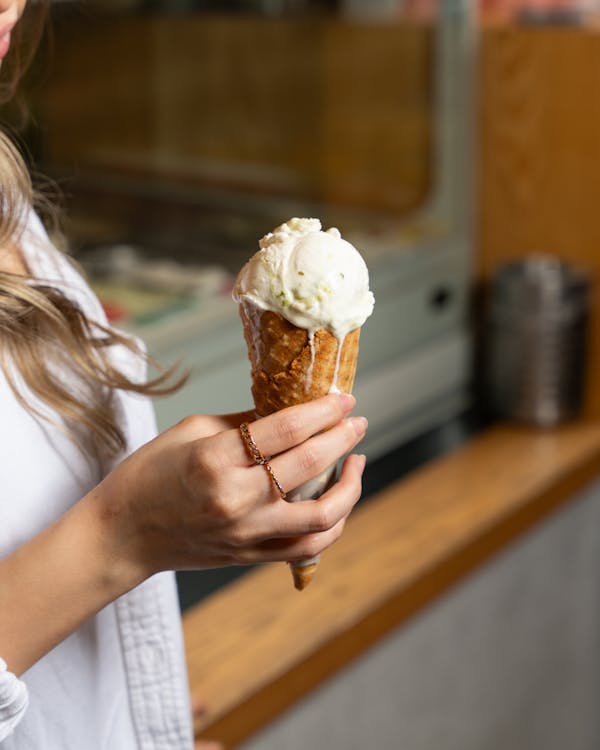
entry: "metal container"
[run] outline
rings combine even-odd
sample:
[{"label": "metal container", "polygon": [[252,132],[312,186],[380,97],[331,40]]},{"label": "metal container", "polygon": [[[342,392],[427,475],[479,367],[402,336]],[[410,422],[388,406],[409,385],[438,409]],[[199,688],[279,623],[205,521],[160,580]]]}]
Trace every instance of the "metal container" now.
[{"label": "metal container", "polygon": [[499,415],[542,426],[554,425],[576,415],[580,407],[582,397],[590,284],[586,274],[551,256],[536,255],[503,267],[492,281],[489,312],[486,371],[487,391],[493,411]]}]

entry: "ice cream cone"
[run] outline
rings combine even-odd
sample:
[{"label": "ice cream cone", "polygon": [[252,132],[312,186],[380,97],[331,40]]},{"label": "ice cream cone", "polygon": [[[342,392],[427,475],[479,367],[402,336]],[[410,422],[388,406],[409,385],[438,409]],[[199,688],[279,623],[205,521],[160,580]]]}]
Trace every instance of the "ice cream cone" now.
[{"label": "ice cream cone", "polygon": [[[338,342],[335,336],[323,329],[315,331],[311,345],[309,332],[294,325],[277,313],[262,310],[249,302],[239,305],[251,365],[252,393],[257,415],[263,417],[284,408],[324,396],[334,387],[343,392],[351,392],[354,381],[358,356],[360,329],[355,330],[346,335],[342,344],[342,350],[338,359]],[[290,501],[313,499],[319,496],[330,486],[336,469],[333,465],[319,477],[288,493]],[[314,576],[319,560],[313,558],[299,563],[290,563],[295,589],[300,590],[306,588]]]},{"label": "ice cream cone", "polygon": [[[373,311],[374,297],[369,288],[368,269],[359,252],[333,227],[323,232],[320,220],[312,218],[292,218],[259,240],[260,248],[241,269],[234,286],[233,297],[238,302],[251,363],[252,391],[256,412],[259,417],[324,396],[331,392],[351,392],[355,376],[361,326]],[[335,464],[316,477],[295,488],[285,488],[287,501],[293,502],[319,498],[335,480]],[[318,557],[291,564],[295,587],[301,590],[307,586],[315,572],[318,561]]]}]

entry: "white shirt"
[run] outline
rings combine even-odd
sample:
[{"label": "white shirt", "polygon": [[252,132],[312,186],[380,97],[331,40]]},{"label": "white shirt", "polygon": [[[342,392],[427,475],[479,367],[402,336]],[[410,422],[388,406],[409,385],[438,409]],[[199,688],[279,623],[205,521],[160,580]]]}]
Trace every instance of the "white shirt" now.
[{"label": "white shirt", "polygon": [[[193,746],[190,704],[178,604],[173,573],[160,573],[104,608],[16,680],[0,659],[0,743],[2,750],[186,750]],[[61,515],[98,483],[109,467],[92,466],[67,436],[23,408],[15,397],[0,368],[0,556],[6,556]],[[99,303],[71,264],[52,246],[38,218],[32,213],[22,245],[27,263],[34,277],[60,287],[79,303],[89,317],[106,322]],[[153,410],[148,398],[118,391],[119,406],[130,453],[156,435]],[[122,346],[111,354],[120,368],[142,380],[145,365]],[[31,397],[36,407],[50,414],[48,407]],[[24,710],[28,691],[30,704]]]}]

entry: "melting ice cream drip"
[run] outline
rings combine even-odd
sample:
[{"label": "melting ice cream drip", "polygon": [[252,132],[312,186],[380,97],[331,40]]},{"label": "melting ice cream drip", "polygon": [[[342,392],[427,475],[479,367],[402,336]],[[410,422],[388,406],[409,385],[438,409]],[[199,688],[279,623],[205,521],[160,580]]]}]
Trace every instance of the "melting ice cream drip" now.
[{"label": "melting ice cream drip", "polygon": [[[258,327],[252,325],[249,329],[252,339],[249,343],[252,347],[254,353],[254,357],[258,359],[259,349],[259,336]],[[256,311],[254,310],[252,305],[248,304],[244,299],[241,303],[248,318],[250,318],[255,315],[256,315]]]},{"label": "melting ice cream drip", "polygon": [[337,337],[337,350],[336,359],[333,377],[331,387],[330,385],[329,393],[339,393],[340,391],[338,387],[338,378],[340,366],[342,349],[345,339],[345,335],[342,337]]},{"label": "melting ice cream drip", "polygon": [[313,329],[309,329],[307,333],[308,333],[308,341],[310,349],[310,363],[306,375],[305,390],[305,394],[308,394],[310,390],[312,385],[312,381],[315,359],[315,344],[314,342],[315,332]]},{"label": "melting ice cream drip", "polygon": [[[307,331],[308,337],[308,342],[310,350],[310,363],[307,369],[305,387],[305,393],[308,394],[312,386],[312,380],[316,354],[315,345],[315,332],[312,328]],[[339,393],[341,392],[338,386],[338,380],[341,361],[341,355],[346,336],[336,336],[337,346],[336,360],[331,384],[328,393]]]}]

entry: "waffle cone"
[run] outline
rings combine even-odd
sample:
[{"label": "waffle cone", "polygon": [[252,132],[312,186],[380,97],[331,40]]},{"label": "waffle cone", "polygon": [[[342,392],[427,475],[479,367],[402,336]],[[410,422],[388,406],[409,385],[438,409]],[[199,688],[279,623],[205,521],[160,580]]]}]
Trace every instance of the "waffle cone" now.
[{"label": "waffle cone", "polygon": [[[245,302],[239,306],[251,365],[252,393],[257,416],[263,417],[287,407],[310,401],[328,394],[333,384],[342,392],[350,393],[353,386],[358,356],[360,328],[350,332],[343,340],[336,380],[336,367],[338,356],[338,340],[334,335],[322,328],[315,332],[311,349],[308,331],[294,325],[277,313],[263,310]],[[318,557],[306,564],[290,564],[295,588],[302,591],[311,581],[318,565]]]},{"label": "waffle cone", "polygon": [[[313,341],[314,355],[313,361],[308,331],[297,327],[275,312],[262,310],[246,303],[239,306],[251,365],[252,393],[257,415],[263,417],[287,407],[312,400],[328,394],[334,382],[338,345],[338,339],[328,331],[321,329],[315,332]],[[340,391],[350,393],[353,386],[358,356],[360,329],[356,329],[348,334],[343,341],[336,386]]]}]

